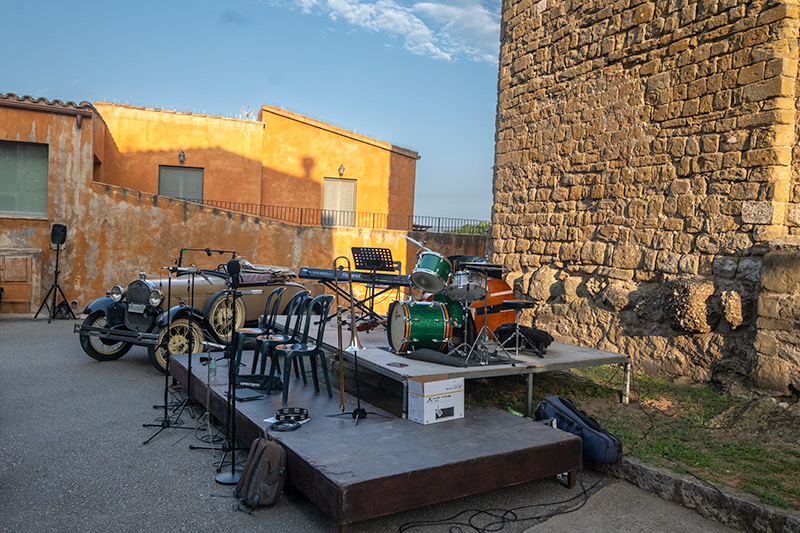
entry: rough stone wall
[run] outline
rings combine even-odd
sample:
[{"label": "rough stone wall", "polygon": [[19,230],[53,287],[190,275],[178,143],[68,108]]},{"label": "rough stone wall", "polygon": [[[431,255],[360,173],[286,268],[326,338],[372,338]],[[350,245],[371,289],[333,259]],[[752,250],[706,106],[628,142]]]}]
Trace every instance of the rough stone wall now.
[{"label": "rough stone wall", "polygon": [[793,161],[796,132],[795,90],[798,64],[798,8],[795,2],[727,0],[682,0],[558,1],[504,0],[501,32],[492,243],[495,260],[507,266],[517,294],[539,302],[535,322],[561,340],[631,354],[637,370],[703,380],[750,375],[762,355],[754,349],[763,258],[771,240],[799,232],[797,169]]}]

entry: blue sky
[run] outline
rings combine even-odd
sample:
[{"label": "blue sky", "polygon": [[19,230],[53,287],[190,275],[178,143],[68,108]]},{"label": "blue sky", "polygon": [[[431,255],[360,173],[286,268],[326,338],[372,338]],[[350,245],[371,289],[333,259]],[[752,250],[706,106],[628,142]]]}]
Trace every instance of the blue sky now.
[{"label": "blue sky", "polygon": [[0,92],[75,101],[102,101],[236,117],[267,103],[419,152],[414,208],[417,215],[488,219],[491,210],[500,0],[449,0],[426,2],[395,0],[171,0],[127,2],[29,0],[25,2],[4,2],[0,19]]}]

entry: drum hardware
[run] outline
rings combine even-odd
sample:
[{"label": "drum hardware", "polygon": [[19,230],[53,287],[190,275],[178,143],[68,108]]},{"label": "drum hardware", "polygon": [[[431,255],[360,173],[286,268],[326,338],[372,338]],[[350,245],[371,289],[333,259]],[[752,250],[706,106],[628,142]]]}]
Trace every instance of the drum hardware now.
[{"label": "drum hardware", "polygon": [[505,355],[505,360],[516,366],[505,348],[497,339],[491,329],[487,327],[485,319],[483,325],[477,333],[474,341],[470,342],[469,320],[472,318],[470,312],[471,302],[483,299],[483,315],[486,316],[488,295],[488,269],[493,269],[498,265],[489,265],[481,263],[464,263],[465,270],[454,272],[448,280],[446,293],[447,297],[460,301],[464,311],[465,318],[464,341],[449,353],[465,356],[465,365],[468,365],[473,354],[478,354],[481,366],[489,364],[489,345],[491,336],[498,346],[494,353],[501,349]]},{"label": "drum hardware", "polygon": [[[521,310],[534,308],[536,303],[520,300],[505,300],[502,304],[503,308],[515,310],[515,329],[511,336],[506,339],[500,346],[503,346],[514,338],[514,343],[515,355],[518,356],[520,349],[520,343],[524,343],[523,335],[520,333],[519,314]],[[540,353],[538,353],[539,358],[544,356]]]},{"label": "drum hardware", "polygon": [[[357,352],[364,349],[358,338],[355,315],[355,300],[353,295],[352,274],[351,264],[349,258],[345,256],[339,256],[334,259],[333,266],[334,272],[345,269],[343,265],[337,265],[343,258],[346,262],[348,273],[348,286],[350,305],[350,325],[351,335],[350,344],[346,350],[354,355],[357,407],[352,414],[354,421],[354,426],[357,425],[359,418],[364,418],[368,415],[365,410],[361,408],[360,397],[358,367],[358,357]],[[340,395],[340,410],[344,413],[345,405],[344,376],[344,353],[342,339],[342,308],[339,299],[338,281],[337,284],[336,306],[337,320],[338,344],[339,383]]]}]

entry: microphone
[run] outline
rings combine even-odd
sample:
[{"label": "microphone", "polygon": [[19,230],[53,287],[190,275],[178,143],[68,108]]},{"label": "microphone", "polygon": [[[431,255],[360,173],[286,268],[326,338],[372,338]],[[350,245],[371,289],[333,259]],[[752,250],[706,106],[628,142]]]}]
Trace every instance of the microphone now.
[{"label": "microphone", "polygon": [[241,266],[238,260],[232,260],[227,263],[226,269],[230,277],[230,283],[231,287],[235,289],[238,288],[240,281],[240,276]]},{"label": "microphone", "polygon": [[199,273],[200,269],[196,267],[192,266],[193,267],[185,267],[169,266],[167,268],[169,272],[174,272],[195,273]]}]

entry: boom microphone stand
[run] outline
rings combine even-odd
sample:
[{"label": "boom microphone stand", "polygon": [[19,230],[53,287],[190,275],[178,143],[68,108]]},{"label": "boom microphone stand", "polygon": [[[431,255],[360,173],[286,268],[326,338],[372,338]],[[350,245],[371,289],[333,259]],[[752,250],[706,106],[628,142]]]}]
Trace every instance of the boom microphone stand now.
[{"label": "boom microphone stand", "polygon": [[241,471],[237,471],[235,458],[236,452],[236,377],[238,372],[235,347],[236,343],[236,292],[239,286],[241,265],[236,259],[227,262],[227,271],[230,276],[230,290],[232,298],[231,336],[228,347],[228,367],[229,371],[228,380],[228,422],[226,426],[226,441],[223,445],[223,454],[218,466],[220,470],[227,453],[231,451],[231,471],[218,474],[215,478],[216,482],[225,485],[236,485],[241,477]]}]

